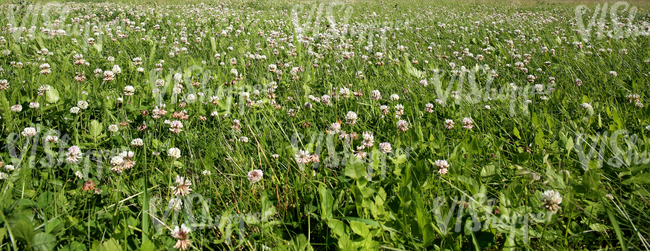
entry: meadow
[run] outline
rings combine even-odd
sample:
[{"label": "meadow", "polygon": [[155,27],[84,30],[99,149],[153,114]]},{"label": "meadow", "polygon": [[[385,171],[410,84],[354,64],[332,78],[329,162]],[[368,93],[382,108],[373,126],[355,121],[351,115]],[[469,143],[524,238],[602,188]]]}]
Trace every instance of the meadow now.
[{"label": "meadow", "polygon": [[650,93],[650,17],[645,2],[511,1],[293,1],[189,1],[183,4],[147,0],[107,2],[10,2],[0,4],[0,250],[546,250],[649,250],[650,216],[650,109],[644,105]]}]

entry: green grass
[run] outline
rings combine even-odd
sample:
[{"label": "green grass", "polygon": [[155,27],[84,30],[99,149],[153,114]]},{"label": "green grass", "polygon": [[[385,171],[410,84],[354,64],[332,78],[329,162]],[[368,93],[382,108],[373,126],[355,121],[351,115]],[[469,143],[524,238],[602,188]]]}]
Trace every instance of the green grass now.
[{"label": "green grass", "polygon": [[[576,17],[576,1],[463,2],[443,1],[341,1],[330,8],[316,1],[299,4],[294,1],[190,1],[182,6],[154,0],[113,3],[65,3],[44,15],[39,1],[38,7],[0,5],[0,80],[7,80],[8,87],[0,91],[0,135],[6,147],[0,149],[0,250],[171,250],[183,236],[172,236],[171,230],[184,224],[193,230],[187,235],[192,249],[207,250],[438,250],[648,249],[650,140],[650,111],[647,105],[650,43],[646,33],[636,33],[622,39],[595,36],[599,26],[591,27],[591,38],[575,33],[580,20],[587,29],[597,2],[590,2],[582,18]],[[51,37],[39,30],[63,15],[68,26],[78,17],[90,25],[66,27],[67,35]],[[628,2],[639,9],[631,21],[643,31],[650,23],[644,1]],[[84,154],[77,163],[65,160],[74,145]],[[191,192],[178,190],[177,176],[191,181]],[[94,70],[114,71],[117,64],[120,68],[112,80]],[[253,169],[263,171],[260,182],[249,176]],[[170,207],[176,199],[184,202],[177,212]],[[608,13],[605,32],[615,30]],[[384,153],[379,143],[390,143],[392,152]],[[177,120],[183,125],[179,133],[170,131]],[[84,63],[75,64],[75,54],[83,54]],[[463,128],[465,118],[471,118],[473,128]],[[365,131],[373,134],[363,150]],[[27,30],[12,33],[7,24]],[[163,103],[166,114],[154,117]],[[47,136],[58,135],[58,143],[49,142]],[[382,93],[380,99],[373,99],[373,89]],[[331,105],[326,104],[324,95],[330,95]],[[358,117],[351,123],[350,111]],[[340,122],[340,132],[331,125]],[[626,130],[628,138],[616,134]],[[269,70],[274,64],[281,73]],[[29,36],[32,23],[37,29]],[[455,122],[450,130],[446,120]]]}]

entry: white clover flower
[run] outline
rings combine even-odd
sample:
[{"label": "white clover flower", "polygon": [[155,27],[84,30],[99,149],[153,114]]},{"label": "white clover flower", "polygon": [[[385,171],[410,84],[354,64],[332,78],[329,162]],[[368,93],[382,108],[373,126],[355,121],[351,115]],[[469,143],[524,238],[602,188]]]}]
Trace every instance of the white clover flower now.
[{"label": "white clover flower", "polygon": [[463,128],[468,129],[472,129],[473,127],[473,120],[470,118],[466,117],[461,121],[463,125]]},{"label": "white clover flower", "polygon": [[25,137],[32,137],[36,135],[36,133],[37,133],[35,128],[31,127],[27,127],[23,129],[22,135]]},{"label": "white clover flower", "polygon": [[78,107],[73,107],[70,109],[70,113],[74,114],[78,114],[80,112],[80,108]]},{"label": "white clover flower", "polygon": [[22,106],[20,105],[13,105],[15,106],[11,106],[10,110],[13,112],[18,112],[22,111]]},{"label": "white clover flower", "polygon": [[332,123],[330,127],[331,133],[337,133],[339,132],[341,128],[341,124],[337,123],[339,122],[336,122]]},{"label": "white clover flower", "polygon": [[408,126],[409,126],[407,121],[403,120],[399,120],[397,123],[397,127],[400,131],[405,132],[408,130]]},{"label": "white clover flower", "polygon": [[400,104],[397,104],[394,108],[395,110],[395,112],[396,118],[402,117],[400,116],[404,115],[404,106]]},{"label": "white clover flower", "polygon": [[127,96],[133,96],[134,92],[135,92],[135,88],[134,87],[129,85],[124,88],[124,95]]},{"label": "white clover flower", "polygon": [[431,103],[427,103],[425,106],[425,111],[429,113],[433,113],[433,108],[435,106]]},{"label": "white clover flower", "polygon": [[371,98],[375,101],[379,100],[380,98],[381,100],[381,94],[379,90],[373,90],[371,93]]},{"label": "white clover flower", "polygon": [[181,153],[180,149],[176,148],[170,148],[167,153],[168,155],[169,156],[175,159],[179,159],[181,157]]},{"label": "white clover flower", "polygon": [[392,148],[391,144],[387,142],[384,142],[379,144],[379,149],[380,147],[381,152],[386,153],[390,153],[392,152]]},{"label": "white clover flower", "polygon": [[118,166],[123,164],[124,163],[124,159],[123,157],[118,155],[119,156],[116,156],[112,157],[110,163],[114,166]]},{"label": "white clover flower", "polygon": [[110,124],[112,125],[109,125],[108,130],[111,132],[116,132],[120,129],[119,128],[117,125],[113,124]]},{"label": "white clover flower", "polygon": [[87,109],[89,104],[88,103],[88,102],[81,100],[82,101],[78,101],[77,106],[81,109],[85,109],[83,110]]},{"label": "white clover flower", "polygon": [[211,171],[207,170],[204,170],[202,173],[202,175],[206,176],[210,176],[211,175]]},{"label": "white clover flower", "polygon": [[295,156],[297,164],[306,164],[310,162],[311,162],[311,156],[307,150],[300,150],[298,155],[297,153]]},{"label": "white clover flower", "polygon": [[171,235],[171,236],[177,240],[176,244],[174,246],[175,249],[184,250],[190,249],[192,241],[189,238],[189,234],[192,230],[183,224],[182,224],[180,228],[177,226],[172,230]]},{"label": "white clover flower", "polygon": [[255,183],[256,183],[262,180],[263,176],[263,172],[260,170],[252,170],[248,173],[247,177],[250,182]]},{"label": "white clover flower", "polygon": [[543,192],[541,201],[545,203],[544,207],[549,211],[553,212],[553,213],[557,212],[557,211],[562,208],[558,205],[562,203],[562,198],[560,194],[560,193],[553,190],[548,190],[544,192]]},{"label": "white clover flower", "polygon": [[30,102],[29,107],[33,109],[36,109],[40,107],[40,104],[37,102]]},{"label": "white clover flower", "polygon": [[438,168],[448,168],[450,166],[446,160],[436,160],[434,163],[434,165]]},{"label": "white clover flower", "polygon": [[349,111],[346,115],[346,119],[348,124],[350,125],[354,125],[356,122],[357,118],[358,118],[356,113],[352,111]]},{"label": "white clover flower", "polygon": [[116,74],[121,74],[121,69],[119,65],[114,65],[112,68],[112,72]]},{"label": "white clover flower", "polygon": [[326,94],[322,96],[321,95],[321,99],[322,103],[328,106],[332,106],[331,97],[329,95]]},{"label": "white clover flower", "polygon": [[173,78],[175,82],[182,82],[183,76],[179,73],[175,73],[177,74],[174,74]]},{"label": "white clover flower", "polygon": [[7,80],[5,79],[0,79],[0,90],[7,90],[9,88],[9,84]]},{"label": "white clover flower", "polygon": [[445,127],[450,130],[454,128],[454,121],[450,119],[446,119],[445,122]]},{"label": "white clover flower", "polygon": [[348,98],[350,95],[350,90],[347,88],[344,87],[339,90],[339,95],[343,98]]},{"label": "white clover flower", "polygon": [[374,144],[374,137],[372,132],[369,132],[367,131],[362,134],[363,142],[362,142],[364,147],[368,147],[368,148],[373,146]]},{"label": "white clover flower", "polygon": [[71,146],[66,154],[66,162],[69,163],[78,163],[82,155],[81,150],[78,146]]},{"label": "white clover flower", "polygon": [[112,81],[114,79],[115,73],[111,71],[104,71],[103,73],[104,79],[102,80],[107,81]]},{"label": "white clover flower", "polygon": [[193,189],[189,188],[192,184],[190,180],[184,177],[177,176],[176,178],[176,182],[177,186],[172,186],[171,189],[173,190],[173,194],[177,196],[185,196],[189,194],[192,190]]},{"label": "white clover flower", "polygon": [[395,94],[393,94],[388,98],[392,101],[396,101],[399,100],[399,95]]},{"label": "white clover flower", "polygon": [[131,142],[131,145],[134,146],[142,146],[143,144],[143,140],[140,138],[135,138],[137,139],[133,139]]}]

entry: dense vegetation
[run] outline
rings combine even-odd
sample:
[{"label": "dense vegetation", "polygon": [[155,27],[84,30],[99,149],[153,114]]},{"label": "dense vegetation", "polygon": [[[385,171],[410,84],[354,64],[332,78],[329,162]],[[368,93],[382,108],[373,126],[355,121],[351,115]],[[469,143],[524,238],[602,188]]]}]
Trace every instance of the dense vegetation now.
[{"label": "dense vegetation", "polygon": [[589,5],[442,4],[424,2],[267,3],[245,2],[174,5],[121,3],[9,4],[0,5],[0,136],[4,142],[0,154],[0,250],[151,250],[192,249],[367,250],[640,249],[649,249],[650,165],[650,110],[646,105],[650,70],[649,13],[631,4]]}]

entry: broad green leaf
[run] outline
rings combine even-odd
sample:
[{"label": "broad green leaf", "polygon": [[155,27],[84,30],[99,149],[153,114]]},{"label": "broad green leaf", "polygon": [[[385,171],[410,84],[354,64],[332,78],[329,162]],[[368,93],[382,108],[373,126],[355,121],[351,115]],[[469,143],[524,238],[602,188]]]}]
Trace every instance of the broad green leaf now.
[{"label": "broad green leaf", "polygon": [[329,190],[322,184],[320,185],[319,186],[318,190],[320,197],[321,215],[321,219],[333,219],[333,212],[332,212],[334,204],[334,198],[331,194]]},{"label": "broad green leaf", "polygon": [[309,243],[309,242],[304,234],[301,234],[292,240],[292,246],[296,248],[295,250],[303,251],[312,250],[313,250],[313,248]]},{"label": "broad green leaf", "polygon": [[514,127],[513,131],[513,135],[517,137],[517,138],[521,140],[521,138],[519,130],[515,127]]},{"label": "broad green leaf", "polygon": [[537,115],[535,114],[537,113],[533,113],[532,116],[532,122],[534,126],[539,127],[540,125],[540,123]]},{"label": "broad green leaf", "polygon": [[31,242],[32,239],[34,235],[34,232],[32,224],[23,219],[19,219],[16,224],[12,227],[12,232],[14,236],[14,237],[27,243]]},{"label": "broad green leaf", "polygon": [[143,244],[141,246],[139,250],[142,251],[155,251],[156,248],[153,242],[149,240],[145,240]]},{"label": "broad green leaf", "polygon": [[103,128],[102,129],[102,125],[99,121],[95,120],[92,120],[90,124],[90,135],[95,138],[95,137],[99,136],[102,132]]},{"label": "broad green leaf", "polygon": [[496,174],[496,169],[494,165],[487,165],[482,168],[480,173],[481,177],[488,177]]},{"label": "broad green leaf", "polygon": [[642,184],[646,184],[650,183],[650,173],[641,173],[643,174],[638,174],[633,176],[629,179],[623,181],[622,183],[626,185],[631,184],[629,183]]},{"label": "broad green leaf", "polygon": [[614,108],[612,111],[612,118],[616,124],[617,127],[616,128],[617,130],[620,129],[624,128],[624,124],[620,117],[619,113]]},{"label": "broad green leaf", "polygon": [[99,246],[98,251],[121,251],[122,249],[122,248],[117,240],[111,238],[110,240],[106,241]]},{"label": "broad green leaf", "polygon": [[261,200],[262,202],[262,210],[263,208],[262,217],[262,221],[265,222],[269,219],[268,218],[274,215],[276,211],[276,209],[272,202],[268,199],[268,195],[265,193],[264,193]]},{"label": "broad green leaf", "polygon": [[46,101],[49,103],[56,103],[59,99],[59,92],[53,87],[51,87],[49,91],[46,92]]},{"label": "broad green leaf", "polygon": [[340,250],[357,250],[357,248],[355,244],[351,241],[349,236],[342,236],[342,237],[338,239],[338,246]]},{"label": "broad green leaf", "polygon": [[597,223],[593,223],[589,225],[591,229],[600,232],[604,232],[611,229],[612,228],[608,226],[603,224]]},{"label": "broad green leaf", "polygon": [[56,245],[56,239],[54,235],[48,233],[44,233],[42,232],[33,236],[31,243],[33,250],[38,251],[48,251],[53,250]]},{"label": "broad green leaf", "polygon": [[351,230],[357,234],[363,237],[363,238],[367,238],[369,233],[369,230],[366,224],[361,222],[355,221],[349,221]]},{"label": "broad green leaf", "polygon": [[62,222],[58,219],[54,219],[47,223],[46,226],[46,232],[54,235],[58,234],[64,227],[64,223]]},{"label": "broad green leaf", "polygon": [[7,229],[5,228],[0,228],[0,246],[2,246],[3,241],[4,237],[7,232]]},{"label": "broad green leaf", "polygon": [[330,219],[328,220],[327,221],[328,226],[332,231],[333,233],[340,237],[348,236],[348,235],[345,230],[345,224],[342,222],[338,220],[334,219]]},{"label": "broad green leaf", "polygon": [[407,159],[405,154],[401,154],[403,155],[400,155],[395,158],[389,157],[393,164],[398,165],[406,162]]},{"label": "broad green leaf", "polygon": [[359,160],[355,157],[351,157],[346,165],[345,170],[345,175],[355,180],[357,180],[365,177],[367,173],[363,161]]},{"label": "broad green leaf", "polygon": [[538,129],[534,139],[535,141],[535,143],[538,147],[543,148],[545,144],[544,135],[543,131],[540,129]]},{"label": "broad green leaf", "polygon": [[565,150],[568,150],[566,151],[571,152],[574,146],[574,142],[573,137],[568,137],[567,142],[566,140]]}]

